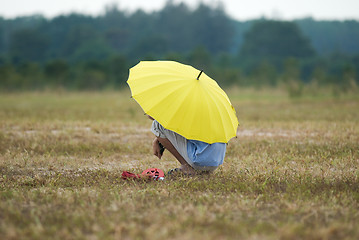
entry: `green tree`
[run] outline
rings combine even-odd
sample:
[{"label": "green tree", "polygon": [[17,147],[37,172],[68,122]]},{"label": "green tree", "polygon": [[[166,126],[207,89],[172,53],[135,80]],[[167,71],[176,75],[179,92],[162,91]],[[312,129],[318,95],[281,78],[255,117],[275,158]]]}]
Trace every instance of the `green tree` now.
[{"label": "green tree", "polygon": [[145,41],[145,40],[148,36],[152,36],[154,37],[159,34],[158,33],[156,29],[156,26],[154,17],[141,10],[138,10],[129,16],[127,20],[127,24],[126,29],[129,29],[129,42],[128,49],[127,49],[130,55],[133,55],[133,53],[136,47],[141,41]]},{"label": "green tree", "polygon": [[41,66],[37,63],[31,62],[27,62],[22,64],[18,67],[18,68],[17,72],[19,73],[21,79],[21,83],[18,87],[21,89],[32,90],[41,88],[44,84],[43,83],[43,72]]},{"label": "green tree", "polygon": [[126,51],[129,46],[130,40],[130,30],[126,27],[128,26],[127,21],[127,17],[125,12],[119,10],[116,4],[111,4],[105,7],[105,14],[97,19],[98,25],[100,28],[99,30],[108,44],[110,45],[112,49],[116,50],[117,53]]},{"label": "green tree", "polygon": [[70,68],[68,64],[65,60],[59,59],[55,60],[53,60],[47,63],[46,64],[44,70],[45,75],[47,80],[48,80],[48,85],[51,85],[57,87],[68,87],[71,85],[69,77],[70,72]]},{"label": "green tree", "polygon": [[89,24],[79,24],[71,27],[64,40],[62,54],[63,52],[63,57],[68,57],[73,55],[77,50],[83,46],[84,46],[90,42],[94,42],[100,38],[99,34],[94,28],[94,27]]},{"label": "green tree", "polygon": [[199,46],[196,48],[192,50],[190,54],[188,59],[190,64],[197,68],[198,69],[203,70],[207,73],[209,73],[211,69],[212,65],[211,56],[208,50],[203,46]]},{"label": "green tree", "polygon": [[6,47],[5,46],[5,22],[0,16],[0,56],[4,55]]},{"label": "green tree", "polygon": [[183,54],[176,52],[174,52],[170,51],[165,54],[164,59],[169,60],[175,61],[183,63],[187,62],[186,61],[185,56]]},{"label": "green tree", "polygon": [[343,92],[355,91],[357,90],[356,77],[356,73],[355,68],[351,65],[345,65],[343,68],[341,77],[340,82],[340,87]]},{"label": "green tree", "polygon": [[94,60],[101,60],[103,61],[113,54],[113,49],[107,45],[105,41],[102,39],[94,39],[96,40],[91,40],[84,43],[79,46],[73,53],[70,59],[73,62],[78,62]]},{"label": "green tree", "polygon": [[157,58],[159,58],[163,56],[167,51],[168,53],[168,44],[167,40],[164,36],[160,35],[150,35],[145,38],[140,39],[134,47],[131,52],[132,56],[136,57],[137,56],[147,56],[145,55],[153,56]]},{"label": "green tree", "polygon": [[122,29],[114,27],[114,28],[109,29],[105,32],[104,37],[104,38],[106,41],[112,48],[118,52],[124,52],[126,49],[129,42],[129,35],[127,30]]},{"label": "green tree", "polygon": [[75,85],[77,89],[97,90],[103,89],[106,85],[106,74],[102,71],[94,69],[86,69],[80,73],[77,80]]},{"label": "green tree", "polygon": [[217,54],[223,52],[227,52],[230,50],[233,43],[234,30],[234,26],[232,22],[226,14],[224,10],[222,4],[215,7],[211,7],[204,4],[200,4],[197,9],[193,12],[191,18],[190,17],[191,22],[186,26],[192,30],[191,39],[193,42],[195,47],[198,46],[205,46],[210,53]]},{"label": "green tree", "polygon": [[281,83],[286,87],[290,97],[293,98],[297,98],[302,96],[303,94],[303,87],[304,87],[303,83],[300,79],[300,71],[299,62],[297,59],[293,58],[289,58],[285,60],[284,65],[284,69],[283,73],[281,77]]},{"label": "green tree", "polygon": [[10,48],[10,54],[13,59],[17,62],[28,61],[33,61],[40,62],[45,60],[47,52],[47,47],[49,44],[49,40],[47,36],[42,33],[38,30],[34,29],[23,29],[15,32],[11,35]]},{"label": "green tree", "polygon": [[275,86],[276,84],[277,76],[277,72],[275,67],[269,62],[265,60],[264,60],[250,73],[251,84],[258,88],[260,88],[264,86]]},{"label": "green tree", "polygon": [[5,90],[14,90],[21,89],[22,85],[22,80],[23,80],[16,70],[15,66],[14,65],[9,63],[5,63],[5,64],[0,65],[0,89]]},{"label": "green tree", "polygon": [[326,84],[327,82],[327,74],[325,69],[321,66],[316,66],[312,73],[311,80],[311,84],[313,84],[315,86],[321,86]]},{"label": "green tree", "polygon": [[122,55],[118,55],[114,56],[109,59],[107,64],[106,64],[108,68],[107,72],[109,76],[110,81],[108,83],[113,86],[110,87],[121,88],[125,86],[126,86],[126,81],[128,77],[128,72],[129,66],[128,61],[126,57]]},{"label": "green tree", "polygon": [[190,24],[191,26],[191,12],[187,5],[183,3],[176,4],[172,1],[167,1],[165,6],[158,14],[156,18],[156,28],[158,28],[158,34],[164,35],[168,43],[169,49],[174,52],[183,52],[187,53],[191,49],[193,45],[193,41],[191,29]]},{"label": "green tree", "polygon": [[245,35],[245,39],[240,51],[240,58],[247,63],[248,67],[253,67],[263,60],[273,62],[278,68],[284,60],[291,57],[298,58],[306,58],[313,57],[315,53],[309,41],[302,33],[296,24],[292,22],[262,20],[254,23],[250,29]]},{"label": "green tree", "polygon": [[317,21],[311,18],[304,19],[298,20],[295,21],[306,36],[310,38],[313,46],[318,54],[325,56],[338,52],[343,53],[347,55],[353,55],[359,53],[359,22],[354,20],[338,21]]},{"label": "green tree", "polygon": [[214,77],[218,83],[224,85],[228,86],[232,86],[237,84],[242,85],[244,85],[242,81],[243,79],[241,75],[241,71],[234,61],[234,57],[231,54],[227,53],[223,53],[218,56],[216,60],[212,65],[214,65],[215,71]]},{"label": "green tree", "polygon": [[108,77],[107,72],[106,62],[95,60],[89,60],[91,61],[82,62],[82,63],[75,67],[76,73],[74,84],[75,89],[84,89],[97,90],[102,89],[107,86],[108,86],[110,82]]}]

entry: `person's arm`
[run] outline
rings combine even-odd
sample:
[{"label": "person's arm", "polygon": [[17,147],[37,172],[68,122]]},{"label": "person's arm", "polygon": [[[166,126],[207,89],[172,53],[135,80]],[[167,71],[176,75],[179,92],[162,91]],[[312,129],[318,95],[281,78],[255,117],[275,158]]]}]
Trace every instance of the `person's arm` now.
[{"label": "person's arm", "polygon": [[156,137],[153,141],[153,154],[159,158],[160,160],[163,154],[164,148],[160,143]]}]

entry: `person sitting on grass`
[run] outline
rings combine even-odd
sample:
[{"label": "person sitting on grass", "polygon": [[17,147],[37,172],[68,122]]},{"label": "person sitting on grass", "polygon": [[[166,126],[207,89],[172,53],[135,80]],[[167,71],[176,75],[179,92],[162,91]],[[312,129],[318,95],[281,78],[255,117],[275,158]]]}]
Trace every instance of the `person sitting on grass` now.
[{"label": "person sitting on grass", "polygon": [[168,172],[168,176],[174,174],[177,172],[187,175],[192,175],[198,173],[211,173],[222,164],[225,156],[226,148],[226,143],[219,143],[219,142],[211,144],[196,140],[189,140],[175,132],[165,128],[157,121],[150,116],[147,117],[152,120],[153,120],[151,130],[156,136],[153,142],[153,154],[161,159],[164,149],[167,149],[178,161],[182,165],[178,168],[173,169]]}]

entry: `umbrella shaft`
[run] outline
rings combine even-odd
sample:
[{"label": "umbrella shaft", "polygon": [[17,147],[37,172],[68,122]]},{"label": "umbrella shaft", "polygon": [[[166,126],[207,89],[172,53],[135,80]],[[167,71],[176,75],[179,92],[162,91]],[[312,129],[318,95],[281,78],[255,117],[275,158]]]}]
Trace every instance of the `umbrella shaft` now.
[{"label": "umbrella shaft", "polygon": [[201,75],[203,71],[202,69],[197,78],[198,81],[199,79],[199,78]]}]

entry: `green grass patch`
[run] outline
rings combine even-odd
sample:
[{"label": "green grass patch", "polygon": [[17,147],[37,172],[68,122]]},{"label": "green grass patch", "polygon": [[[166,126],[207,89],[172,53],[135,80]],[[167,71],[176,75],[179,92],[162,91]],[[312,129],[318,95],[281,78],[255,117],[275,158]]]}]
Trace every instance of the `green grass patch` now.
[{"label": "green grass patch", "polygon": [[166,151],[162,160],[155,159],[151,152],[152,134],[149,129],[151,124],[135,101],[129,98],[129,92],[50,92],[1,94],[0,100],[0,239],[151,239],[156,238],[181,239],[358,239],[359,207],[359,101],[356,95],[334,98],[327,95],[291,100],[282,91],[232,89],[228,92],[237,111],[240,123],[237,136],[228,145],[225,162],[213,175],[205,176],[168,178],[160,182],[128,181],[121,179],[121,172],[126,170],[138,173],[149,167],[157,167],[166,171],[179,165]]}]

